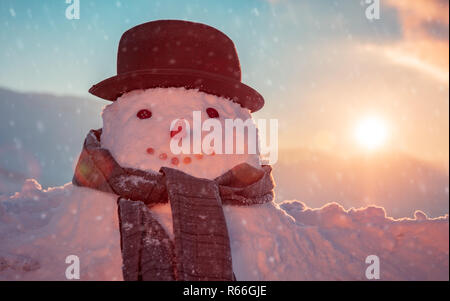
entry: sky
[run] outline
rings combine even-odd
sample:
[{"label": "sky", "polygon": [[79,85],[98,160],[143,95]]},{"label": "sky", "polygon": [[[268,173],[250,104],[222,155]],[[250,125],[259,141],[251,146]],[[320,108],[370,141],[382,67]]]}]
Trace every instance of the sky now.
[{"label": "sky", "polygon": [[[344,156],[361,155],[372,153],[354,135],[368,119],[375,118],[385,131],[379,152],[401,152],[432,162],[448,172],[449,142],[449,27],[448,0],[381,0],[380,19],[370,21],[364,13],[368,5],[363,1],[306,1],[284,0],[215,1],[145,0],[122,1],[100,0],[80,0],[80,20],[68,20],[65,16],[66,0],[1,0],[0,5],[0,87],[26,92],[40,92],[87,97],[96,100],[86,92],[92,85],[116,73],[116,49],[122,33],[135,25],[158,19],[180,19],[205,23],[221,30],[234,41],[240,58],[244,82],[257,90],[264,96],[266,104],[262,110],[254,114],[255,118],[278,118],[280,127],[279,132],[280,148],[307,148]],[[374,135],[380,134],[376,127]]]}]

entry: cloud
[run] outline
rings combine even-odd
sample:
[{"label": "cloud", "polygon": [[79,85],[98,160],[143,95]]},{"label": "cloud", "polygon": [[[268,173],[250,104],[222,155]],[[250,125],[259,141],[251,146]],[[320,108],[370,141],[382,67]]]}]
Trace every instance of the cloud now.
[{"label": "cloud", "polygon": [[448,56],[449,52],[448,45],[445,45],[439,42],[432,42],[428,40],[416,41],[418,42],[406,41],[402,41],[397,43],[386,45],[367,44],[358,46],[359,50],[362,49],[373,55],[381,56],[387,59],[393,64],[407,67],[423,73],[440,82],[448,85],[449,81]]},{"label": "cloud", "polygon": [[[403,32],[406,39],[420,37],[432,39],[437,39],[448,40],[449,10],[449,2],[440,0],[417,0],[413,1],[401,0],[387,0],[386,5],[393,7],[398,11],[399,17],[402,24]],[[447,37],[436,33],[439,31],[447,32]]]},{"label": "cloud", "polygon": [[415,1],[399,0],[389,0],[385,2],[386,6],[395,9],[398,14],[399,20],[402,30],[402,40],[386,45],[370,45],[369,50],[374,50],[394,63],[409,67],[429,75],[439,81],[448,85],[449,79],[448,73],[449,71],[449,2],[441,0],[419,0]]}]

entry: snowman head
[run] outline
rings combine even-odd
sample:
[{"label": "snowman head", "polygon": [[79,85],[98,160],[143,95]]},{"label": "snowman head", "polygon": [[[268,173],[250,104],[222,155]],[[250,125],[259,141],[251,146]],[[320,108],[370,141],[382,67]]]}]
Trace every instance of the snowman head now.
[{"label": "snowman head", "polygon": [[[173,129],[172,122],[179,120],[193,124],[193,112],[200,112],[199,118],[201,123],[208,119],[215,119],[223,128],[226,119],[243,120],[248,128],[255,128],[250,113],[262,108],[265,100],[257,91],[241,82],[241,67],[235,46],[231,39],[219,30],[204,24],[179,20],[159,20],[138,25],[126,31],[120,39],[117,58],[117,74],[92,86],[89,93],[114,102],[105,108],[103,115],[104,124],[102,136],[102,146],[109,150],[121,166],[156,172],[163,166],[178,168],[196,177],[215,178],[240,163],[246,162],[254,166],[259,166],[259,157],[257,152],[241,150],[214,154],[202,147],[203,154],[194,149],[189,153],[179,154],[173,151],[170,142],[174,134],[184,142],[189,129],[176,124]],[[203,140],[208,133],[202,132],[199,136],[191,137],[193,146],[197,140]],[[246,133],[235,133],[233,138],[238,138]],[[230,145],[224,139],[221,146]],[[253,146],[257,143],[257,134],[253,141]]]},{"label": "snowman head", "polygon": [[[258,151],[254,152],[248,146],[248,140],[258,138],[251,136],[251,131],[256,129],[249,110],[227,99],[191,89],[179,88],[155,88],[144,90],[136,90],[123,95],[103,110],[103,130],[101,139],[102,147],[108,149],[119,164],[124,167],[157,172],[164,166],[178,169],[197,177],[213,179],[219,176],[235,166],[245,162],[256,167],[260,167]],[[247,126],[244,132],[235,127],[231,135],[236,146],[236,141],[244,141],[244,152],[240,154],[234,146],[231,153],[225,151],[226,145],[230,140],[226,138],[227,121],[243,120]],[[204,144],[205,138],[212,132],[202,126],[211,119],[220,124],[222,134],[219,140],[215,139],[213,144]],[[189,149],[184,148],[184,153],[174,152],[171,142],[180,145],[187,141],[183,139],[189,139]],[[221,144],[222,152],[214,152],[213,148],[216,143]],[[201,152],[195,151],[195,145],[201,145]],[[195,122],[200,122],[200,128],[195,128]],[[258,141],[249,141],[254,144]],[[195,120],[196,116],[200,119]]]}]

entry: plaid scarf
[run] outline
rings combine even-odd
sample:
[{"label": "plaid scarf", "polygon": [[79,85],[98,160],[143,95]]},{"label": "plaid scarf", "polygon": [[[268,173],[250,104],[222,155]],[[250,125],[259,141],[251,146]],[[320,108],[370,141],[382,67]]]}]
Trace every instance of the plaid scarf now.
[{"label": "plaid scarf", "polygon": [[[222,205],[248,206],[272,201],[274,184],[270,166],[264,166],[260,170],[246,163],[239,164],[214,180],[197,178],[175,169],[164,167],[157,173],[122,167],[117,163],[108,150],[101,148],[100,142],[101,130],[90,130],[84,143],[72,181],[74,185],[87,187],[118,195],[118,211],[120,226],[123,263],[123,275],[125,280],[235,280],[232,268],[231,251],[227,227]],[[172,242],[162,226],[152,215],[151,206],[160,203],[167,203],[171,205],[174,237]]]}]

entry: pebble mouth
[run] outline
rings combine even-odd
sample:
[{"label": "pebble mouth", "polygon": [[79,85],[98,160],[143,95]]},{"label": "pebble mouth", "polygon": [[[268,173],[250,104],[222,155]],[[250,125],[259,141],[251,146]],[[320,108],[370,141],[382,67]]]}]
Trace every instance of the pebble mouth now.
[{"label": "pebble mouth", "polygon": [[[170,163],[173,165],[178,166],[182,161],[182,163],[187,165],[192,163],[193,159],[189,156],[182,157],[182,159],[178,158],[180,157],[175,156],[170,158]],[[160,160],[163,161],[167,160],[169,157],[167,153],[163,152],[157,155]],[[148,155],[155,155],[156,153],[155,149],[151,147],[149,147],[145,150]],[[193,157],[197,160],[202,160],[204,156],[203,154],[194,154]],[[215,155],[214,151],[211,155],[211,157]]]}]

